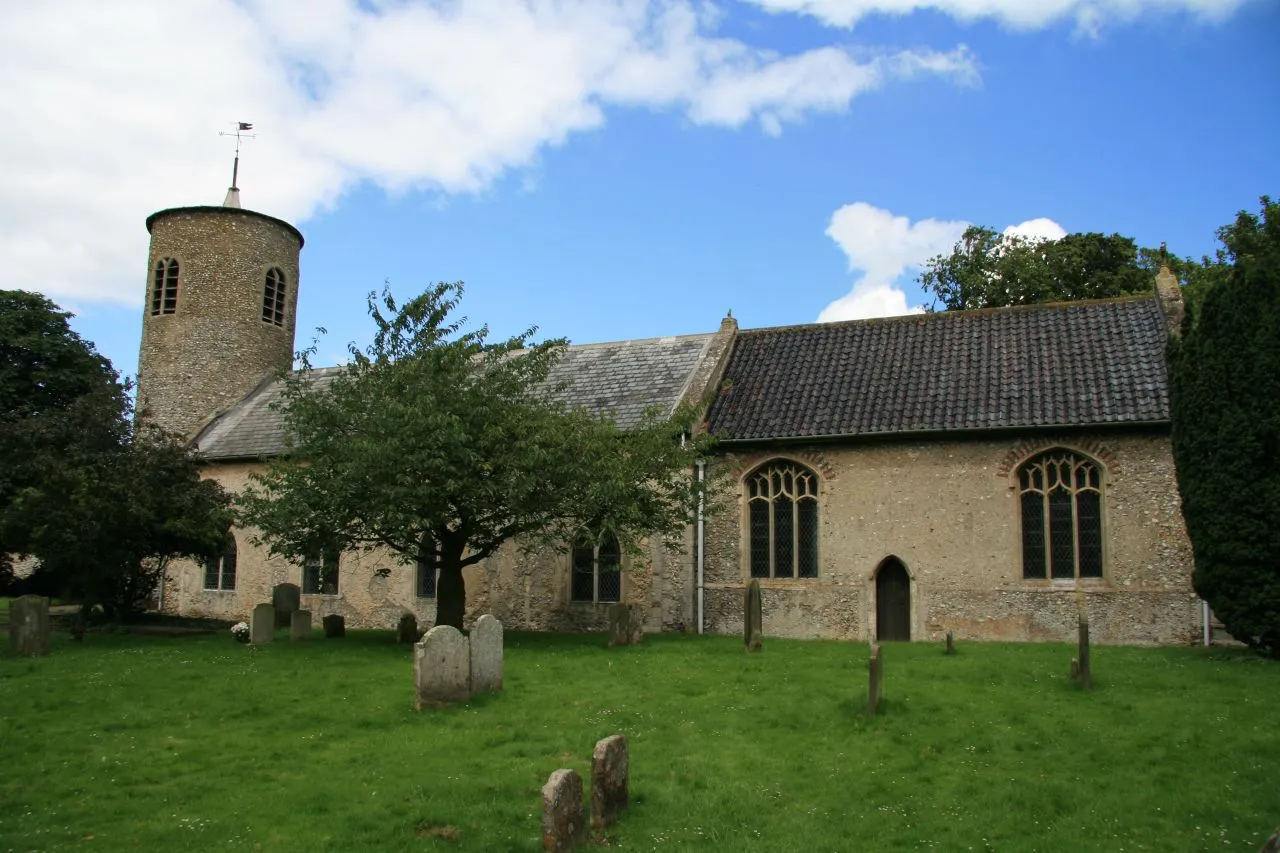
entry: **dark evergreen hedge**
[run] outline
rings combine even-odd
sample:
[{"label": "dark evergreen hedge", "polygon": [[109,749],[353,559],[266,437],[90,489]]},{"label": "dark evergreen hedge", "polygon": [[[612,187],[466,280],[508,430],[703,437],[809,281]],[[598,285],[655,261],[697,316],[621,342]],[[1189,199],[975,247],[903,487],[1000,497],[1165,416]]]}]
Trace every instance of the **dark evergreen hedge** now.
[{"label": "dark evergreen hedge", "polygon": [[1188,324],[1183,341],[1171,341],[1170,352],[1174,452],[1185,520],[1195,553],[1195,587],[1233,636],[1270,655],[1280,657],[1280,205],[1263,196],[1260,216],[1241,212],[1235,222],[1218,232],[1233,268],[1205,298],[1200,316]]}]

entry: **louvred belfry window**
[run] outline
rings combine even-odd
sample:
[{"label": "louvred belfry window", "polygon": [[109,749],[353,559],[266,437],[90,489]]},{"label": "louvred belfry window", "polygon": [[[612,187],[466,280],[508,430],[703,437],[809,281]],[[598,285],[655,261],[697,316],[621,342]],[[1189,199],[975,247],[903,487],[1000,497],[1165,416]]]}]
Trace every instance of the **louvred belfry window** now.
[{"label": "louvred belfry window", "polygon": [[179,275],[179,262],[172,258],[164,258],[158,261],[153,271],[152,295],[150,310],[151,315],[174,314],[177,307]]},{"label": "louvred belfry window", "polygon": [[1025,578],[1044,579],[1102,578],[1103,573],[1102,499],[1103,493],[1102,469],[1098,463],[1074,452],[1059,449],[1045,452],[1029,460],[1018,469],[1018,476],[1022,542],[1023,574]]},{"label": "louvred belfry window", "polygon": [[746,478],[748,509],[749,560],[751,576],[759,578],[818,578],[818,482],[816,474],[803,466],[787,462],[773,462],[757,470]]},{"label": "louvred belfry window", "polygon": [[262,312],[262,321],[278,326],[283,326],[284,319],[286,292],[286,281],[284,273],[278,268],[273,267],[267,271],[265,279]]}]

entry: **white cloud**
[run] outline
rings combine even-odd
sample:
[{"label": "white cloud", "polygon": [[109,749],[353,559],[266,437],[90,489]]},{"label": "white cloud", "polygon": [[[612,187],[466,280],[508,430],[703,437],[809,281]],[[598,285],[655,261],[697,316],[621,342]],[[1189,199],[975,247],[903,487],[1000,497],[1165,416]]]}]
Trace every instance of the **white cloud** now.
[{"label": "white cloud", "polygon": [[[905,292],[899,285],[900,278],[920,270],[931,257],[950,252],[970,223],[965,221],[943,221],[930,218],[915,222],[864,202],[856,202],[842,207],[834,213],[825,233],[835,241],[847,256],[849,270],[861,272],[849,293],[826,306],[817,318],[818,323],[900,315],[923,312],[923,306],[909,306]],[[1005,228],[1003,234],[1042,240],[1056,240],[1066,235],[1065,229],[1049,218],[1036,218]]]},{"label": "white cloud", "polygon": [[1187,13],[1209,21],[1224,20],[1248,0],[747,0],[772,13],[797,13],[815,17],[828,26],[851,28],[863,18],[875,14],[905,16],[921,10],[936,11],[966,22],[982,19],[992,19],[1013,29],[1039,29],[1065,21],[1073,21],[1080,32],[1094,36],[1106,22],[1128,22],[1148,13]]},{"label": "white cloud", "polygon": [[298,222],[333,204],[355,184],[368,181],[390,192],[425,189],[448,193],[481,191],[509,170],[535,169],[540,151],[605,124],[610,106],[682,111],[693,124],[738,128],[753,122],[772,135],[811,114],[842,112],[858,94],[922,73],[966,84],[976,79],[975,62],[966,49],[868,54],[828,46],[786,56],[714,34],[722,10],[701,0],[479,0],[368,2],[364,0],[148,0],[49,0],[0,4],[0,83],[14,124],[0,139],[7,177],[0,185],[0,254],[9,287],[33,288],[64,299],[137,303],[146,241],[142,219],[157,208],[220,201],[229,176],[230,147],[214,132],[237,118],[254,122],[260,135],[246,144],[240,178],[245,205]]}]

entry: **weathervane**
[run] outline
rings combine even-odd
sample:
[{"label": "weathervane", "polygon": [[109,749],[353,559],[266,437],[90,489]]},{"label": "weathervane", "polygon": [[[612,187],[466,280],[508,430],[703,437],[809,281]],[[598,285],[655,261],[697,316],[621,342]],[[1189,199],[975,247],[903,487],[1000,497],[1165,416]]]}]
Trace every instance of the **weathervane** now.
[{"label": "weathervane", "polygon": [[256,138],[256,135],[248,132],[253,130],[253,123],[240,121],[235,123],[236,129],[234,133],[224,132],[219,132],[219,136],[234,136],[236,140],[235,155],[233,163],[233,175],[231,185],[228,190],[224,205],[230,207],[239,207],[238,171],[239,155],[242,138]]}]

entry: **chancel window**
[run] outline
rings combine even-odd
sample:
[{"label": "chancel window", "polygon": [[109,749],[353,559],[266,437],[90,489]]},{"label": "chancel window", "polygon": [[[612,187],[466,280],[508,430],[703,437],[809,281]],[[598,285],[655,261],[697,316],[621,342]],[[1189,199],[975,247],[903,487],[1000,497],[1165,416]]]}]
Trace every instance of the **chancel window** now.
[{"label": "chancel window", "polygon": [[607,531],[594,541],[588,537],[579,541],[572,551],[572,601],[610,603],[619,601],[621,589],[621,555],[618,538],[613,534]]},{"label": "chancel window", "polygon": [[1021,522],[1023,578],[1052,578],[1056,579],[1101,578],[1103,574],[1102,500],[1103,480],[1101,467],[1097,462],[1065,449],[1054,449],[1035,456],[1018,468],[1018,478]]},{"label": "chancel window", "polygon": [[751,577],[759,578],[818,578],[818,478],[814,472],[798,464],[780,461],[762,466],[746,478],[749,540],[749,560]]},{"label": "chancel window", "polygon": [[323,555],[317,555],[307,558],[303,565],[301,592],[307,594],[337,595],[339,580],[339,554],[335,551],[325,551]]},{"label": "chancel window", "polygon": [[172,258],[164,258],[158,261],[153,271],[152,295],[150,315],[172,314],[176,313],[178,294],[179,272],[179,262]]},{"label": "chancel window", "polygon": [[229,536],[223,549],[220,553],[208,556],[205,561],[204,586],[205,590],[220,590],[227,591],[235,589],[236,581],[237,557],[237,547],[234,537]]},{"label": "chancel window", "polygon": [[287,284],[284,273],[280,269],[273,267],[267,271],[265,279],[262,313],[262,321],[283,327]]}]

